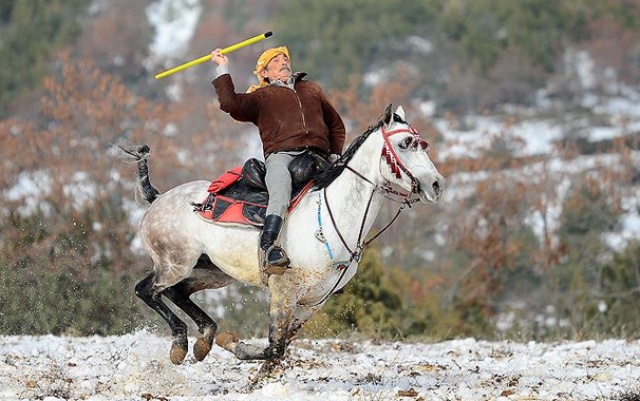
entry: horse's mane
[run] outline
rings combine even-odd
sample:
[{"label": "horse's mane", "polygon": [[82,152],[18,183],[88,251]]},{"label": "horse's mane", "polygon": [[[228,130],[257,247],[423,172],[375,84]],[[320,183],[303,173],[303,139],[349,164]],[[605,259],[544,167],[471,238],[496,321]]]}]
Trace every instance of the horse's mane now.
[{"label": "horse's mane", "polygon": [[360,147],[372,133],[382,126],[383,122],[379,121],[376,125],[371,126],[363,133],[354,139],[348,148],[335,163],[314,177],[314,185],[312,190],[319,190],[328,186],[342,173],[349,162]]},{"label": "horse's mane", "polygon": [[[379,129],[384,124],[384,120],[379,120],[377,124],[371,126],[363,133],[359,136],[355,138],[348,148],[336,162],[326,169],[319,173],[313,178],[314,182],[313,191],[322,189],[330,185],[344,170],[349,162],[360,147],[372,133]],[[408,124],[407,121],[394,112],[391,116],[392,121]]]}]

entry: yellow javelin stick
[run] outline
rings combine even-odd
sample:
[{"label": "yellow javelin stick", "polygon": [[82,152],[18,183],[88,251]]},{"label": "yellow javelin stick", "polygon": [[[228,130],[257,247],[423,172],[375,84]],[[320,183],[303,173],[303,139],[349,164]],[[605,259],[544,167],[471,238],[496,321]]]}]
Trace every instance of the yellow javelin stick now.
[{"label": "yellow javelin stick", "polygon": [[[209,54],[188,62],[168,70],[155,75],[155,79],[159,79],[191,67],[195,65],[203,63],[211,59],[211,55]],[[230,46],[223,48],[221,51],[222,54],[226,54],[234,51],[246,46],[256,43],[269,37],[273,35],[271,31],[265,33],[248,39]]]}]

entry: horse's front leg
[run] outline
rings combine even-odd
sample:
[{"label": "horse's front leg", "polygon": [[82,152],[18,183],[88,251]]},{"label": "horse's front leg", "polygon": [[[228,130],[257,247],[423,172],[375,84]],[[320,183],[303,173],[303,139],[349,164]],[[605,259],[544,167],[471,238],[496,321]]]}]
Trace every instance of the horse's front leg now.
[{"label": "horse's front leg", "polygon": [[265,360],[273,362],[277,361],[284,356],[290,335],[290,330],[294,327],[293,318],[295,307],[297,300],[295,297],[295,288],[291,284],[293,280],[286,275],[282,276],[272,276],[269,283],[270,295],[270,320],[268,344],[266,348],[252,344],[240,342],[236,335],[229,333],[223,333],[216,338],[216,343],[227,350],[233,353],[238,358],[242,360]]},{"label": "horse's front leg", "polygon": [[[268,359],[264,362],[259,371],[253,379],[253,383],[255,384],[266,378],[271,376],[274,370],[279,364],[281,359],[289,346],[297,336],[297,334],[304,324],[313,314],[317,307],[307,307],[298,305],[293,310],[291,317],[291,323],[289,323],[284,335],[284,336],[279,339],[277,345],[278,349],[282,349],[282,353],[274,359]],[[273,355],[279,355],[278,351],[276,350]],[[270,336],[270,346],[273,344]]]}]

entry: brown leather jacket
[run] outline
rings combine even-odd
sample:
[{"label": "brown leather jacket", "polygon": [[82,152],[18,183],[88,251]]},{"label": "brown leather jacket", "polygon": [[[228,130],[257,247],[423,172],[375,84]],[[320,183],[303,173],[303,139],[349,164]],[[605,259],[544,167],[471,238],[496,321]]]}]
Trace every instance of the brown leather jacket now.
[{"label": "brown leather jacket", "polygon": [[274,152],[306,148],[315,148],[326,156],[331,153],[341,154],[345,138],[345,128],[341,118],[318,84],[304,80],[305,73],[300,73],[295,76],[294,90],[284,86],[271,85],[258,89],[251,93],[236,93],[230,74],[223,74],[212,81],[220,103],[220,108],[231,115],[235,120],[253,123],[258,127],[265,157]]}]

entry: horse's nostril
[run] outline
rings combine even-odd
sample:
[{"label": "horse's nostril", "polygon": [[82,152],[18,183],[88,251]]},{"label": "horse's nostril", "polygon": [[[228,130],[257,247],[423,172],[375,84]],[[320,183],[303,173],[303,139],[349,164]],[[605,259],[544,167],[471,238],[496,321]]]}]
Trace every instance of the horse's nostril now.
[{"label": "horse's nostril", "polygon": [[435,193],[438,194],[440,193],[440,186],[438,181],[437,181],[433,183],[432,187]]}]

